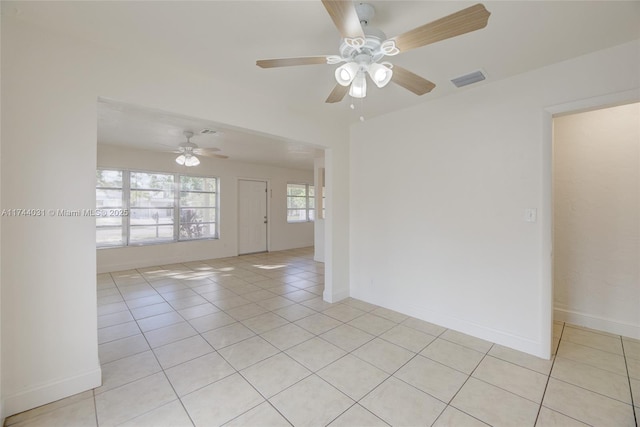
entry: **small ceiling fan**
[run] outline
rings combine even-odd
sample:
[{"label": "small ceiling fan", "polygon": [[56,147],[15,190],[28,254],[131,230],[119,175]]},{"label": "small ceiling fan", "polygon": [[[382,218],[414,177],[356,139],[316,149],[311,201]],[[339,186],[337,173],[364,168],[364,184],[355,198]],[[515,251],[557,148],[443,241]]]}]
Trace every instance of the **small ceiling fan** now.
[{"label": "small ceiling fan", "polygon": [[382,60],[387,56],[394,56],[412,49],[484,28],[487,24],[490,14],[482,4],[474,5],[389,39],[381,30],[366,26],[376,11],[371,4],[363,3],[354,3],[348,0],[321,0],[342,37],[338,55],[331,55],[259,60],[255,64],[263,68],[270,68],[301,65],[330,64],[330,65],[344,63],[335,70],[336,85],[325,102],[332,103],[341,101],[347,93],[354,98],[362,98],[366,97],[367,75],[379,89],[385,86],[391,81],[419,96],[429,92],[435,88],[435,84],[399,66]]},{"label": "small ceiling fan", "polygon": [[175,160],[177,164],[189,167],[197,166],[200,164],[200,160],[195,155],[204,156],[222,159],[228,159],[227,155],[216,154],[220,149],[215,147],[209,148],[201,148],[196,144],[189,141],[193,137],[194,133],[190,131],[184,131],[183,134],[187,140],[179,144],[178,149],[170,152],[180,154]]}]

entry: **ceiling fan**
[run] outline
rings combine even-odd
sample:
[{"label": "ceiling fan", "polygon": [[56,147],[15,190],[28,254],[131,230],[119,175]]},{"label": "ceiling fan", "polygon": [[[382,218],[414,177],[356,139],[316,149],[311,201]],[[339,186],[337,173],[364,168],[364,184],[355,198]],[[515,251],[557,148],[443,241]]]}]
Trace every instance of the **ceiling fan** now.
[{"label": "ceiling fan", "polygon": [[193,137],[194,133],[190,131],[184,131],[183,134],[187,140],[179,144],[178,149],[170,152],[179,154],[175,160],[177,164],[189,167],[197,166],[201,163],[196,155],[225,159],[229,158],[226,155],[216,154],[221,149],[215,147],[209,148],[201,148],[196,144],[189,141]]},{"label": "ceiling fan", "polygon": [[255,64],[262,68],[270,68],[301,65],[330,64],[330,65],[344,63],[335,70],[336,85],[325,102],[332,103],[341,101],[347,93],[353,98],[362,98],[366,97],[367,75],[379,89],[385,86],[391,81],[419,96],[429,92],[435,88],[435,84],[401,67],[382,60],[387,56],[394,56],[412,49],[484,28],[487,24],[490,14],[482,4],[474,5],[389,39],[381,30],[366,26],[376,11],[371,4],[363,3],[354,3],[348,0],[322,0],[323,5],[329,14],[342,37],[338,55],[331,55],[259,60]]}]

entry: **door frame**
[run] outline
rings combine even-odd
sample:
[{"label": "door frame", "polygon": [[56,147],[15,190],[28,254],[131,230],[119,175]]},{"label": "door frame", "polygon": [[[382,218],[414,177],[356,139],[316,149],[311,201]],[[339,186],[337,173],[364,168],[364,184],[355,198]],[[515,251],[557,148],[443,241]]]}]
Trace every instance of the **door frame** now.
[{"label": "door frame", "polygon": [[553,338],[554,301],[553,264],[554,257],[553,246],[553,122],[554,116],[590,111],[632,103],[640,102],[640,92],[635,89],[550,106],[543,109],[542,173],[541,228],[541,257],[542,261],[541,272],[541,336],[542,352],[551,357]]},{"label": "door frame", "polygon": [[265,178],[257,178],[253,177],[251,178],[237,177],[236,182],[236,206],[237,210],[236,221],[236,237],[237,241],[236,250],[237,255],[240,256],[240,226],[239,222],[240,186],[240,181],[244,181],[265,182],[267,191],[265,195],[266,199],[267,224],[266,231],[266,252],[270,252],[271,219],[271,187],[270,180]]}]

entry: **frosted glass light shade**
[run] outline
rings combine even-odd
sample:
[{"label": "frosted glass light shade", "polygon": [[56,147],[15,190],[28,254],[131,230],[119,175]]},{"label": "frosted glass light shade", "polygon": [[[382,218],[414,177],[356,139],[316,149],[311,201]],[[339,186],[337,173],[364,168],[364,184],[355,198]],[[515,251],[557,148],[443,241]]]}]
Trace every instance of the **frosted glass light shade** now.
[{"label": "frosted glass light shade", "polygon": [[189,156],[185,161],[185,166],[189,167],[198,166],[200,163],[199,159],[195,156]]},{"label": "frosted glass light shade", "polygon": [[364,73],[360,72],[355,78],[352,83],[348,94],[354,98],[364,98],[366,95],[366,78]]},{"label": "frosted glass light shade", "polygon": [[182,165],[181,166],[185,164],[186,158],[185,156],[181,154],[175,160],[178,165]]},{"label": "frosted glass light shade", "polygon": [[335,72],[335,76],[336,80],[340,85],[345,86],[349,86],[356,77],[358,73],[359,67],[358,63],[352,62],[348,62],[337,68]]},{"label": "frosted glass light shade", "polygon": [[377,63],[373,63],[369,65],[367,71],[371,78],[377,87],[381,88],[387,85],[390,81],[392,77],[393,73],[391,69],[381,64]]}]

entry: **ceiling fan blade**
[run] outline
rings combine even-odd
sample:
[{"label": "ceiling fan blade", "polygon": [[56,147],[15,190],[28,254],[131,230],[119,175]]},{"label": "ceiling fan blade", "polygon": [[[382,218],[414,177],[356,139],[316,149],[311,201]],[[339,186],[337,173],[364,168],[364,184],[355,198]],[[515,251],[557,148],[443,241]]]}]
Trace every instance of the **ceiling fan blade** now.
[{"label": "ceiling fan blade", "polygon": [[220,150],[220,149],[216,147],[213,147],[209,148],[197,148],[193,150],[193,153],[197,155],[207,155],[212,154],[215,152],[221,151]]},{"label": "ceiling fan blade", "polygon": [[230,157],[226,155],[217,154],[214,154],[210,156],[213,157],[221,159],[227,159]]},{"label": "ceiling fan blade", "polygon": [[329,14],[338,30],[343,38],[365,38],[364,33],[353,2],[349,0],[322,0],[323,5]]},{"label": "ceiling fan blade", "polygon": [[314,56],[312,57],[286,58],[260,60],[256,61],[256,65],[262,68],[287,67],[285,66],[311,65],[322,64],[327,64],[327,56]]},{"label": "ceiling fan blade", "polygon": [[429,92],[435,88],[435,84],[403,68],[395,65],[393,67],[393,73],[391,81],[416,94],[417,95],[422,95]]},{"label": "ceiling fan blade", "polygon": [[349,87],[347,86],[343,86],[339,84],[336,84],[336,85],[328,97],[325,102],[328,103],[333,103],[340,102],[348,92],[349,91]]},{"label": "ceiling fan blade", "polygon": [[490,14],[482,4],[475,5],[416,28],[391,39],[396,43],[396,47],[402,52],[436,42],[484,28],[487,25]]}]

